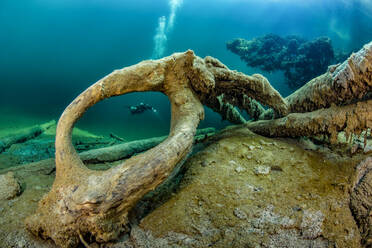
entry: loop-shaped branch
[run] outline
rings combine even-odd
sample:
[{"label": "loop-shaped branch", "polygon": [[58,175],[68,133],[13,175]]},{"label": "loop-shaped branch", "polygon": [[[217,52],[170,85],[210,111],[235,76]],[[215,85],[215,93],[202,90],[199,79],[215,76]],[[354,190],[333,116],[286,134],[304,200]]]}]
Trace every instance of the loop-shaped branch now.
[{"label": "loop-shaped branch", "polygon": [[[160,184],[171,172],[176,164],[183,160],[191,148],[198,123],[203,117],[203,109],[200,102],[190,87],[189,80],[184,76],[186,71],[191,70],[194,57],[193,52],[189,51],[185,53],[178,54],[156,61],[146,61],[130,67],[115,71],[91,86],[74,100],[65,110],[58,123],[56,138],[56,179],[50,192],[43,198],[35,215],[28,218],[26,222],[28,229],[34,233],[45,238],[51,238],[61,247],[76,247],[80,241],[78,233],[84,236],[88,235],[93,237],[100,242],[111,240],[117,237],[126,228],[128,212],[145,194]],[[75,123],[89,107],[106,98],[124,94],[135,91],[161,91],[169,97],[172,108],[171,130],[167,139],[157,146],[140,155],[131,158],[119,165],[106,171],[93,171],[86,168],[74,148],[71,141],[72,130]]]},{"label": "loop-shaped branch", "polygon": [[[287,109],[285,101],[263,76],[257,75],[249,76],[230,70],[216,59],[209,57],[202,59],[194,55],[191,50],[158,60],[147,61],[113,72],[90,87],[75,99],[65,110],[58,123],[56,137],[56,179],[50,192],[40,201],[37,213],[26,220],[27,228],[39,236],[52,239],[61,247],[76,247],[80,241],[80,237],[90,237],[99,242],[105,242],[116,238],[121,232],[125,231],[128,223],[128,213],[145,194],[154,189],[168,177],[176,165],[183,160],[191,149],[197,126],[204,115],[202,103],[210,106],[228,119],[238,123],[245,122],[238,112],[230,105],[225,104],[225,100],[244,108],[248,97],[255,98],[272,107],[280,114],[286,113]],[[161,91],[169,97],[172,108],[171,128],[168,138],[154,148],[127,160],[123,163],[106,171],[93,171],[86,168],[73,146],[71,140],[73,126],[89,107],[106,98],[140,91]],[[240,104],[240,97],[244,97],[244,106]]]}]

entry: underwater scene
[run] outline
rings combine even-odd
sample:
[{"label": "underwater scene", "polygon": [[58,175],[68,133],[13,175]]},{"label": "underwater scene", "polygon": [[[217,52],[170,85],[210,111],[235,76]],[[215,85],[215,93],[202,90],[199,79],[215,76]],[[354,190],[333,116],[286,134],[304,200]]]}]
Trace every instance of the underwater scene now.
[{"label": "underwater scene", "polygon": [[301,247],[366,248],[372,246],[372,0],[99,0],[32,0],[22,1],[0,0],[0,215],[0,247],[61,247],[65,248],[88,247],[250,247]]}]

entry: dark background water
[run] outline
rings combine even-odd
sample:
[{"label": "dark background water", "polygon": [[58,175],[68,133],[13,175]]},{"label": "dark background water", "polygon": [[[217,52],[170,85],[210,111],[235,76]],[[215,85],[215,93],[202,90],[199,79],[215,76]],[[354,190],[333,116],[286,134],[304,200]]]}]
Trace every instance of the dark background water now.
[{"label": "dark background water", "polygon": [[[155,34],[159,16],[169,16],[169,1],[160,0],[0,0],[0,128],[56,119],[67,105],[81,92],[90,85],[115,69],[131,65],[151,57],[153,50]],[[229,67],[249,74],[256,73],[263,73],[284,96],[291,92],[283,82],[283,77],[280,72],[271,74],[264,73],[255,68],[248,68],[238,57],[227,50],[225,46],[226,41],[239,37],[249,39],[269,33],[281,35],[296,34],[311,39],[325,35],[331,38],[335,48],[347,51],[358,50],[364,44],[372,39],[372,0],[310,0],[306,1],[286,0],[184,0],[182,5],[177,9],[174,28],[167,34],[167,44],[164,56],[177,51],[193,50],[200,56],[210,55],[218,58]],[[103,134],[114,132],[126,138],[131,139],[166,134],[169,127],[169,105],[166,97],[159,93],[136,93],[107,100],[94,106],[79,123],[79,127]],[[125,105],[136,104],[142,101],[154,105],[159,114],[148,113],[141,115],[131,116]],[[220,127],[226,125],[217,114],[207,110],[206,120],[201,125]]]}]

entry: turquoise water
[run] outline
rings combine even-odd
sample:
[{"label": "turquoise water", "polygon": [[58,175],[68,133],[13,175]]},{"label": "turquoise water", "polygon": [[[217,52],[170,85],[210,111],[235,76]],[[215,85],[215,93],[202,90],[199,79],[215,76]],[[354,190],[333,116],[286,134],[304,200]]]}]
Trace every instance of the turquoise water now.
[{"label": "turquoise water", "polygon": [[[306,1],[286,0],[181,0],[28,0],[23,1],[1,0],[0,5],[0,128],[27,125],[58,118],[66,106],[81,92],[90,85],[115,69],[125,67],[156,56],[167,56],[174,52],[192,49],[200,56],[210,55],[218,58],[229,67],[249,74],[256,73],[263,73],[283,95],[287,95],[292,91],[283,82],[283,75],[279,71],[271,74],[253,68],[248,68],[237,56],[226,49],[226,42],[237,37],[248,39],[270,33],[281,35],[300,35],[307,39],[313,39],[320,36],[329,36],[335,48],[349,52],[358,49],[372,38],[372,0],[310,0]],[[137,93],[108,100],[93,107],[77,125],[92,132],[104,134],[112,132],[130,139],[166,134],[169,127],[169,105],[166,97],[158,93]],[[125,105],[138,105],[141,101],[152,105],[158,109],[158,114],[148,112],[141,115],[131,115]],[[220,117],[208,109],[206,119],[201,126],[223,127],[229,123],[220,121]],[[162,20],[164,25],[163,33],[158,31]]]}]

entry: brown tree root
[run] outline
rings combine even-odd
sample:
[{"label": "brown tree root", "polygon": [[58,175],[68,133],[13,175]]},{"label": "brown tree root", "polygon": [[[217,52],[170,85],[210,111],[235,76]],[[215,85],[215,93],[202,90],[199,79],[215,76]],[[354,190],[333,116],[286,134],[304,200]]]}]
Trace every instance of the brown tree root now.
[{"label": "brown tree root", "polygon": [[356,179],[355,184],[351,191],[351,199],[350,206],[355,219],[359,227],[362,237],[362,242],[365,247],[372,247],[372,157],[368,157],[358,165],[357,169],[359,173]]},{"label": "brown tree root", "polygon": [[[296,91],[284,99],[287,105],[288,113],[299,113],[310,112],[322,108],[327,108],[333,105],[337,105],[340,106],[350,104],[359,101],[367,100],[372,98],[372,41],[364,46],[361,50],[353,54],[345,61],[341,64],[330,66],[327,72],[313,79]],[[273,113],[272,109],[264,110],[260,108],[259,120],[268,120],[278,117]]]},{"label": "brown tree root", "polygon": [[[257,75],[250,77],[230,71],[226,68],[213,68],[222,66],[211,58],[202,59],[194,55],[192,51],[182,52],[159,60],[142,62],[136,65],[113,72],[90,87],[74,100],[65,110],[58,123],[56,135],[56,178],[51,190],[40,202],[35,214],[26,219],[26,227],[35,234],[44,238],[51,238],[58,245],[62,247],[76,247],[80,241],[79,232],[83,238],[89,238],[98,242],[105,242],[117,238],[120,233],[127,230],[128,218],[128,213],[143,196],[163,182],[171,173],[175,166],[184,159],[191,149],[198,124],[205,114],[200,100],[203,95],[209,94],[209,99],[217,86],[221,81],[227,92],[236,93],[233,89],[233,85],[243,86],[250,90],[249,96],[257,98],[270,106],[283,98],[273,89],[265,78]],[[169,135],[162,143],[142,154],[132,157],[121,164],[105,171],[93,171],[86,168],[71,143],[72,130],[75,123],[89,107],[106,98],[137,91],[160,91],[169,97],[172,108],[171,126]],[[281,107],[275,108],[280,112],[286,111]],[[216,98],[221,94],[213,94]]]},{"label": "brown tree root", "polygon": [[282,118],[270,120],[264,120],[246,123],[245,126],[254,132],[265,136],[274,137],[290,137],[311,136],[321,134],[330,136],[330,142],[334,144],[337,140],[337,136],[338,132],[345,131],[347,135],[354,133],[359,135],[362,131],[372,127],[372,100],[369,100],[344,106],[333,106],[329,108],[306,113],[293,113]]},{"label": "brown tree root", "polygon": [[8,148],[12,145],[18,143],[26,142],[28,140],[33,139],[40,135],[45,131],[56,124],[56,123],[53,119],[52,121],[39,125],[24,129],[15,133],[9,135],[5,137],[0,139],[0,153],[7,149]]}]

